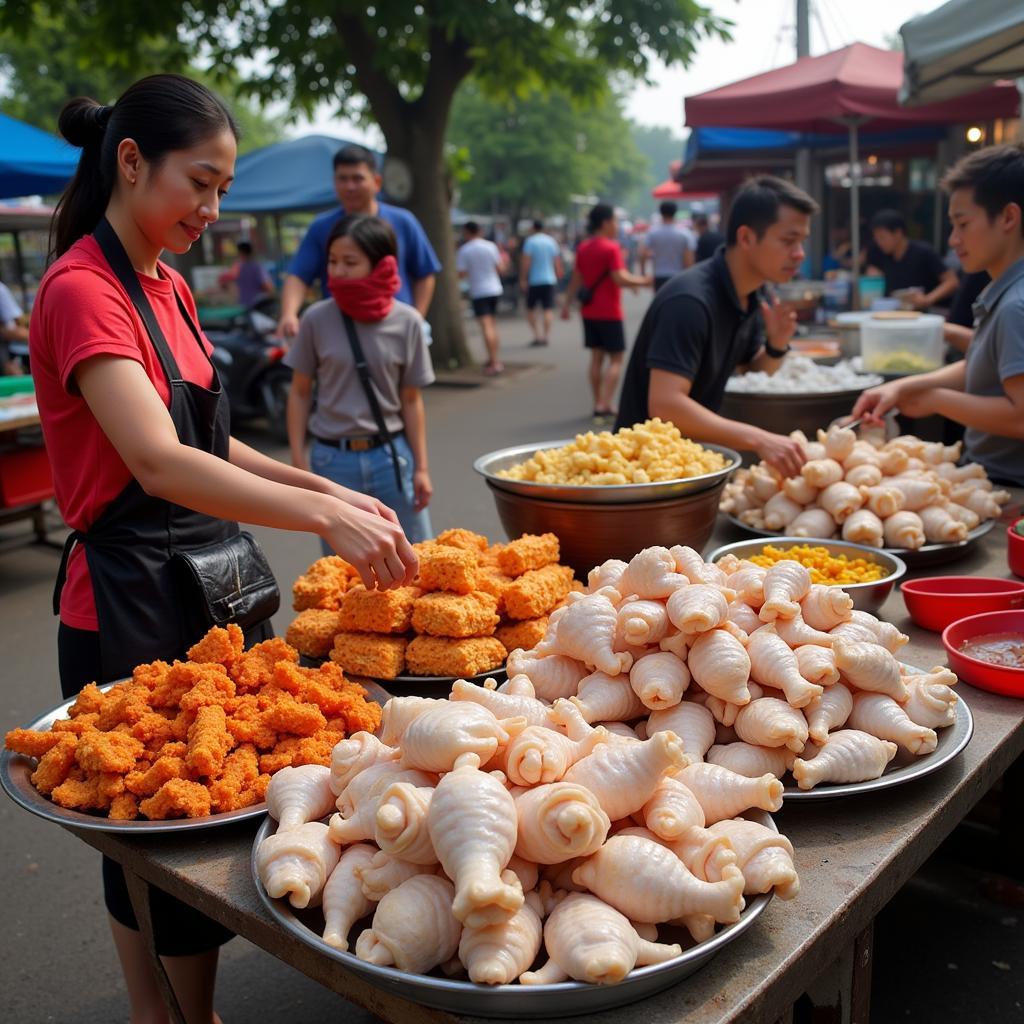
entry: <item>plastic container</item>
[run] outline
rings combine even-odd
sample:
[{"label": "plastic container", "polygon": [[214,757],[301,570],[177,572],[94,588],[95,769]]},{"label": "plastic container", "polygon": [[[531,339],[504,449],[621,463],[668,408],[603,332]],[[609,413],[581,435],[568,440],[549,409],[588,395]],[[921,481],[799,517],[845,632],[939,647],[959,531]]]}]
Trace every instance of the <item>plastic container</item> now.
[{"label": "plastic container", "polygon": [[35,389],[33,377],[26,375],[21,375],[19,376],[6,376],[0,377],[0,397],[8,397],[19,394],[26,394],[33,393]]},{"label": "plastic container", "polygon": [[859,279],[859,293],[860,303],[862,307],[869,305],[871,300],[874,298],[883,296],[885,289],[885,281],[884,277],[875,275],[868,276],[863,274]]},{"label": "plastic container", "polygon": [[1012,697],[1024,697],[1024,669],[1020,669],[1000,666],[965,655],[958,649],[966,640],[987,634],[1014,633],[1024,634],[1024,610],[994,612],[961,618],[947,627],[942,634],[942,642],[946,650],[950,666],[963,681],[977,688]]},{"label": "plastic container", "polygon": [[901,375],[925,372],[942,367],[944,354],[943,337],[943,318],[936,315],[899,311],[874,313],[861,324],[861,353],[864,371],[892,375]]},{"label": "plastic container", "polygon": [[909,614],[914,622],[922,628],[939,632],[958,619],[983,613],[1024,608],[1024,583],[1000,578],[960,576],[936,576],[920,578],[903,583],[900,588]]},{"label": "plastic container", "polygon": [[1024,579],[1024,536],[1016,531],[1015,527],[1020,523],[1024,523],[1022,518],[1007,529],[1007,555],[1008,567],[1013,574]]}]

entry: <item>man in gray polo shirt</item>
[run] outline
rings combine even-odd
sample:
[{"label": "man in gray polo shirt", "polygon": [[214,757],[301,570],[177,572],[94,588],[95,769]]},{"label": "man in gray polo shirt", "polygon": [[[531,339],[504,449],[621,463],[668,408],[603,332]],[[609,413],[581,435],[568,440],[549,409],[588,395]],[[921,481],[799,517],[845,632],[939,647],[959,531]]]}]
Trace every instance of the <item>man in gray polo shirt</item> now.
[{"label": "man in gray polo shirt", "polygon": [[647,260],[651,258],[655,292],[659,290],[671,277],[693,264],[694,254],[689,235],[674,223],[678,205],[670,201],[660,203],[659,211],[663,222],[652,228],[648,233],[644,241],[640,257],[640,275],[646,274]]},{"label": "man in gray polo shirt", "polygon": [[966,457],[981,464],[994,482],[1024,487],[1024,144],[988,147],[965,157],[946,174],[942,184],[949,194],[950,243],[968,274],[986,270],[993,279],[974,304],[975,331],[964,360],[929,373],[903,378],[863,392],[852,414],[878,421],[892,407],[911,417],[939,414],[965,426]]}]

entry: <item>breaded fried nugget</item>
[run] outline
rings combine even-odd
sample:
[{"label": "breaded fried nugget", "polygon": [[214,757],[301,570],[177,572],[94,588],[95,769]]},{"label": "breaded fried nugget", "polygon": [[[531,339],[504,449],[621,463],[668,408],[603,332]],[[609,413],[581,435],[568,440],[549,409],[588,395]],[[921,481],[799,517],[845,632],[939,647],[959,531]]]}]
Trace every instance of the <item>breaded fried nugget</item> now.
[{"label": "breaded fried nugget", "polygon": [[[99,717],[99,713],[87,713],[73,718],[58,720],[51,725],[51,731],[59,733],[72,733],[78,735],[91,728],[95,728],[95,724]],[[144,721],[146,716],[139,720]]]},{"label": "breaded fried nugget", "polygon": [[204,776],[214,776],[220,773],[226,755],[234,745],[234,739],[226,726],[226,717],[223,707],[216,705],[209,705],[199,708],[194,722],[188,731],[188,748],[185,759],[186,764],[193,773]]},{"label": "breaded fried nugget", "polygon": [[348,632],[342,632],[337,635],[329,658],[350,675],[384,679],[392,679],[404,672],[406,651],[409,641],[404,637]]},{"label": "breaded fried nugget", "polygon": [[156,757],[175,757],[184,758],[187,752],[187,742],[179,741],[167,741],[156,753]]},{"label": "breaded fried nugget", "polygon": [[526,534],[504,546],[497,556],[498,565],[508,576],[517,577],[528,571],[539,569],[558,562],[560,551],[558,537],[551,532],[540,535]]},{"label": "breaded fried nugget", "polygon": [[233,664],[230,669],[231,678],[235,681],[238,694],[258,690],[261,686],[269,684],[273,681],[274,666],[280,661],[298,662],[299,658],[298,652],[278,636],[255,645]]},{"label": "breaded fried nugget", "polygon": [[174,740],[174,722],[158,712],[150,712],[142,717],[138,722],[131,726],[130,735],[144,743],[147,751],[155,753],[161,749],[165,744]]},{"label": "breaded fried nugget", "polygon": [[289,694],[285,694],[263,713],[262,720],[264,725],[279,732],[301,737],[311,735],[326,727],[326,718],[316,705],[300,703]]},{"label": "breaded fried nugget", "polygon": [[188,777],[188,768],[183,757],[161,756],[146,770],[129,772],[125,777],[125,786],[128,791],[140,797],[152,796],[163,784],[171,779]]},{"label": "breaded fried nugget", "polygon": [[350,631],[387,634],[399,634],[409,631],[414,602],[421,596],[422,590],[416,587],[401,587],[391,590],[368,590],[360,584],[349,591],[339,615],[341,631]]},{"label": "breaded fried nugget", "polygon": [[240,627],[234,623],[230,623],[226,628],[216,627],[211,628],[202,639],[190,648],[187,653],[189,660],[196,663],[218,664],[229,667],[242,653],[244,648],[244,635]]},{"label": "breaded fried nugget", "polygon": [[168,669],[161,680],[150,691],[149,704],[154,709],[177,709],[182,696],[196,684],[204,676],[204,666],[188,662],[175,661]]},{"label": "breaded fried nugget", "polygon": [[349,698],[346,692],[348,684],[340,667],[331,661],[316,669],[312,669],[281,663],[275,668],[275,682],[278,687],[291,693],[304,702],[317,705],[326,717],[337,715],[347,706]]},{"label": "breaded fried nugget", "polygon": [[504,549],[505,545],[500,543],[495,543],[487,548],[480,556],[480,566],[486,566],[499,567],[499,560],[500,554]]},{"label": "breaded fried nugget", "polygon": [[296,612],[313,608],[337,611],[343,602],[345,593],[358,579],[358,573],[355,568],[338,556],[327,556],[316,561],[305,572],[297,578],[293,586],[293,607]]},{"label": "breaded fried nugget", "polygon": [[219,812],[238,810],[258,802],[253,787],[259,775],[259,758],[255,747],[250,744],[245,744],[234,751],[226,758],[221,776],[209,784],[209,788],[213,810]]},{"label": "breaded fried nugget", "polygon": [[467,677],[499,667],[506,660],[505,647],[494,637],[482,637],[462,639],[450,639],[427,636],[417,636],[409,643],[406,653],[407,668],[410,674]]},{"label": "breaded fried nugget", "polygon": [[491,594],[481,591],[477,591],[462,595],[440,592],[432,592],[424,595],[415,602],[412,618],[413,628],[419,633],[443,637],[460,638],[491,635],[500,620],[496,612],[497,602]]},{"label": "breaded fried nugget", "polygon": [[179,700],[179,707],[183,710],[194,710],[207,705],[222,705],[235,696],[236,687],[223,666],[219,664],[204,664],[197,666],[203,671],[195,683]]},{"label": "breaded fried nugget", "polygon": [[15,752],[29,757],[40,758],[60,741],[62,733],[55,731],[40,731],[19,728],[6,732],[5,743],[6,748]]},{"label": "breaded fried nugget", "polygon": [[91,775],[82,780],[70,777],[52,790],[50,797],[57,804],[68,809],[86,810],[105,810],[109,805],[111,800],[101,794],[101,775]]},{"label": "breaded fried nugget", "polygon": [[79,738],[76,734],[62,734],[58,742],[40,758],[35,770],[29,779],[39,792],[46,796],[50,795],[53,789],[65,781],[76,763],[75,754]]},{"label": "breaded fried nugget", "polygon": [[543,638],[546,632],[549,617],[545,615],[534,619],[508,622],[498,626],[494,634],[502,643],[509,653],[518,648],[529,650],[536,646]]},{"label": "breaded fried nugget", "polygon": [[96,722],[96,728],[100,730],[112,730],[121,723],[134,724],[151,710],[150,701],[151,691],[145,686],[129,680],[114,686],[105,695],[105,699]]},{"label": "breaded fried nugget", "polygon": [[69,717],[74,718],[84,714],[98,714],[102,709],[107,698],[95,682],[88,684],[80,690],[75,702],[68,710]]},{"label": "breaded fried nugget", "polygon": [[520,620],[536,618],[547,613],[564,598],[570,590],[574,571],[569,567],[558,565],[548,565],[541,569],[531,570],[514,580],[505,595],[505,612],[509,618]]},{"label": "breaded fried nugget", "polygon": [[140,802],[139,807],[140,813],[151,820],[162,820],[170,818],[183,817],[193,818],[208,815],[211,809],[211,798],[208,789],[200,783],[184,779],[170,779],[153,796]]},{"label": "breaded fried nugget", "polygon": [[454,528],[444,531],[435,538],[435,544],[455,547],[482,553],[488,548],[488,539],[484,536],[463,528]]},{"label": "breaded fried nugget", "polygon": [[166,676],[171,667],[167,662],[159,660],[135,667],[132,676],[132,681],[137,684],[146,686],[150,691],[154,690],[165,682]]},{"label": "breaded fried nugget", "polygon": [[419,552],[419,571],[415,584],[426,591],[444,590],[460,594],[469,593],[477,588],[477,569],[480,552],[436,543],[424,545]]},{"label": "breaded fried nugget", "polygon": [[477,581],[479,590],[489,594],[496,599],[496,610],[499,615],[504,614],[505,596],[509,588],[514,581],[512,577],[506,575],[495,565],[481,565],[478,569]]},{"label": "breaded fried nugget", "polygon": [[330,650],[335,635],[342,630],[339,612],[323,609],[308,609],[300,612],[287,628],[286,641],[303,655],[310,658],[325,658]]},{"label": "breaded fried nugget", "polygon": [[88,730],[79,737],[75,755],[77,762],[84,771],[96,773],[109,772],[127,772],[133,769],[138,758],[144,754],[144,746],[142,742],[123,732],[102,732],[94,729]]},{"label": "breaded fried nugget", "polygon": [[279,742],[270,752],[261,754],[259,758],[259,764],[260,772],[272,775],[284,768],[292,765],[300,741],[298,737],[289,737]]},{"label": "breaded fried nugget", "polygon": [[270,750],[278,741],[277,732],[264,723],[261,709],[256,694],[250,694],[240,699],[232,714],[226,718],[226,725],[237,744],[251,743],[261,750]]},{"label": "breaded fried nugget", "polygon": [[108,812],[108,818],[112,820],[135,820],[139,815],[139,806],[137,797],[130,793],[121,793],[112,799]]}]

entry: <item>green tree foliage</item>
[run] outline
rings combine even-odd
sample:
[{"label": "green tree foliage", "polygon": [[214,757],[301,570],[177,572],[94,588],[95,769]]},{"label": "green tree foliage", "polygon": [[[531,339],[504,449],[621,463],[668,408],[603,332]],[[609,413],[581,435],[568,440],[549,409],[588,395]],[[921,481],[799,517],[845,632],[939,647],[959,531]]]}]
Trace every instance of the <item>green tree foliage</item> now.
[{"label": "green tree foliage", "polygon": [[[293,110],[312,111],[322,100],[332,101],[348,115],[364,113],[380,125],[391,158],[404,161],[414,173],[409,207],[420,219],[445,264],[432,310],[436,357],[455,365],[468,361],[452,257],[454,244],[449,217],[445,135],[456,90],[472,74],[488,95],[525,97],[535,90],[558,87],[577,98],[600,96],[612,75],[645,78],[655,57],[669,64],[690,61],[701,38],[711,35],[727,36],[728,24],[696,0],[347,0],[168,0],[149,4],[131,0],[83,0],[89,24],[72,40],[87,63],[98,55],[122,65],[144,37],[164,38],[212,58],[214,72],[246,68],[246,84],[261,100],[285,99]],[[14,32],[27,31],[42,14],[64,11],[65,0],[0,0],[0,26]]]},{"label": "green tree foliage", "polygon": [[635,188],[631,189],[623,203],[636,217],[648,217],[658,202],[651,197],[651,189],[668,178],[670,164],[683,158],[684,144],[681,135],[666,127],[632,124],[631,129],[632,141],[644,158],[645,175]]},{"label": "green tree foliage", "polygon": [[501,101],[489,98],[473,79],[461,87],[454,104],[448,134],[449,143],[467,155],[468,165],[460,192],[460,204],[467,210],[484,213],[501,211],[514,218],[565,211],[572,193],[597,194],[614,203],[620,202],[632,186],[644,179],[644,159],[632,142],[629,123],[623,117],[619,99],[609,92],[578,108],[564,91],[533,92],[523,98]]}]

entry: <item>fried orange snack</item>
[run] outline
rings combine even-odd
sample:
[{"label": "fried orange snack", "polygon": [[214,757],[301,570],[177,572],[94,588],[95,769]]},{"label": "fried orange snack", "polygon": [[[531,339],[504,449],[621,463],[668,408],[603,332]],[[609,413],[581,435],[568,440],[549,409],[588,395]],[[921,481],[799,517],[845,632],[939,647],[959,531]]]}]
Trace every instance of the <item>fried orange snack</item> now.
[{"label": "fried orange snack", "polygon": [[40,758],[59,742],[61,738],[60,732],[54,731],[38,731],[20,728],[9,731],[5,737],[5,744],[6,748],[20,754],[31,757]]},{"label": "fried orange snack", "polygon": [[337,611],[343,602],[346,591],[359,580],[358,573],[355,568],[338,556],[327,556],[316,561],[304,573],[297,578],[293,586],[293,607],[296,612],[313,608]]},{"label": "fried orange snack", "polygon": [[297,663],[299,659],[298,652],[282,639],[275,637],[255,645],[231,666],[230,675],[235,682],[239,693],[257,690],[262,686],[272,684],[275,665],[281,660]]},{"label": "fried orange snack", "polygon": [[137,796],[144,797],[152,796],[163,784],[171,779],[188,777],[188,768],[183,757],[161,756],[149,768],[143,771],[135,771],[128,773],[125,777],[125,786],[129,792]]},{"label": "fried orange snack", "polygon": [[75,755],[79,737],[73,734],[66,734],[40,759],[30,780],[39,792],[46,796],[51,794],[52,790],[64,782],[76,764]]},{"label": "fried orange snack", "polygon": [[101,793],[101,775],[94,775],[81,779],[70,776],[51,791],[50,798],[61,807],[84,811],[106,809],[110,803],[110,799]]},{"label": "fried orange snack", "polygon": [[482,553],[488,549],[488,541],[486,537],[463,528],[455,528],[444,531],[435,538],[436,544],[460,548],[473,552]]},{"label": "fried orange snack", "polygon": [[412,613],[412,626],[418,633],[441,637],[460,638],[491,635],[500,620],[496,612],[497,600],[482,590],[463,595],[440,592],[431,592],[417,599]]},{"label": "fried orange snack", "polygon": [[506,653],[504,646],[494,637],[481,637],[462,639],[450,639],[427,636],[416,636],[408,645],[406,652],[407,669],[411,674],[420,675],[468,677],[499,667],[505,661]]},{"label": "fried orange snack", "polygon": [[190,770],[202,776],[214,776],[219,774],[226,756],[234,744],[234,740],[226,725],[226,717],[223,707],[219,705],[209,705],[199,708],[193,725],[188,729],[188,748],[185,761]]},{"label": "fried orange snack", "polygon": [[569,593],[573,579],[573,572],[571,568],[559,565],[548,565],[541,569],[531,570],[514,580],[505,593],[505,613],[510,619],[523,620],[536,618],[549,612]]},{"label": "fried orange snack", "polygon": [[419,572],[415,583],[425,591],[443,590],[461,594],[468,593],[477,589],[477,569],[480,552],[436,543],[423,545],[419,550]]},{"label": "fried orange snack", "polygon": [[348,632],[342,632],[337,635],[329,658],[341,667],[347,674],[383,679],[392,679],[401,674],[405,667],[405,653],[409,642],[406,637]]},{"label": "fried orange snack", "polygon": [[418,587],[401,587],[391,590],[368,590],[359,584],[348,593],[343,607],[339,613],[340,631],[397,634],[408,632],[410,624],[414,602],[423,593]]},{"label": "fried orange snack", "polygon": [[151,820],[160,820],[179,817],[201,817],[209,814],[211,809],[211,798],[209,790],[200,783],[184,779],[171,779],[162,785],[154,795],[140,802],[139,811]]},{"label": "fried orange snack", "polygon": [[558,562],[560,550],[558,537],[551,532],[540,535],[526,534],[504,546],[497,556],[498,565],[505,574],[512,577],[518,577],[531,570],[536,570]]},{"label": "fried orange snack", "polygon": [[86,685],[79,693],[74,704],[69,709],[68,713],[69,717],[74,718],[84,714],[98,714],[102,709],[107,698],[94,681]]},{"label": "fried orange snack", "polygon": [[477,578],[478,590],[489,594],[496,599],[496,610],[499,615],[503,614],[505,609],[505,597],[509,588],[514,581],[512,577],[505,575],[496,565],[482,564],[478,569]]},{"label": "fried orange snack", "polygon": [[341,631],[341,615],[336,611],[315,608],[301,611],[287,628],[286,641],[303,655],[310,658],[325,658],[333,645],[334,636]]},{"label": "fried orange snack", "polygon": [[125,733],[117,732],[103,732],[93,728],[79,736],[75,756],[78,763],[84,771],[93,773],[112,772],[124,773],[133,769],[136,761],[145,751],[142,742]]},{"label": "fried orange snack", "polygon": [[130,793],[122,793],[112,799],[108,812],[108,817],[112,820],[135,820],[139,815],[139,806],[137,797]]},{"label": "fried orange snack", "polygon": [[500,640],[508,653],[518,648],[529,650],[536,646],[543,638],[546,632],[549,617],[545,615],[534,619],[507,622],[498,626],[495,632],[496,638]]},{"label": "fried orange snack", "polygon": [[238,810],[258,802],[254,787],[259,774],[259,757],[253,744],[244,744],[231,753],[225,760],[223,770],[219,778],[210,783],[209,787],[213,809],[218,812]]},{"label": "fried orange snack", "polygon": [[244,635],[238,624],[230,623],[226,628],[216,627],[211,628],[204,637],[188,650],[187,655],[190,661],[200,663],[220,664],[226,667],[230,665],[241,656],[244,646]]}]

